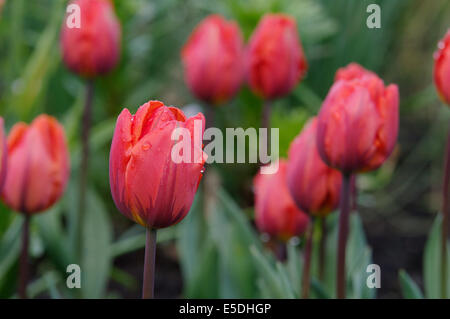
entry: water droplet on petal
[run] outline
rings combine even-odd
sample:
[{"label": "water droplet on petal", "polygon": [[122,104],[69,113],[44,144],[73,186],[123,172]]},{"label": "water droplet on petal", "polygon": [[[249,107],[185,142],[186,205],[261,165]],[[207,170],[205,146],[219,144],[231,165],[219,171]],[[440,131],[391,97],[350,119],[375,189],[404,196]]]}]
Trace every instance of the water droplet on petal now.
[{"label": "water droplet on petal", "polygon": [[147,143],[144,143],[142,146],[142,150],[145,151],[149,150],[151,148],[151,144]]}]

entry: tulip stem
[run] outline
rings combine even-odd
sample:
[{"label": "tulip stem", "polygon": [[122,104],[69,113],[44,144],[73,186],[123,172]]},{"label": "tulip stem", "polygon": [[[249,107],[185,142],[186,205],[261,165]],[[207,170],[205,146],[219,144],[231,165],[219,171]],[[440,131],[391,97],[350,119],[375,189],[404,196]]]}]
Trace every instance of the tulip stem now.
[{"label": "tulip stem", "polygon": [[28,261],[29,239],[29,232],[30,216],[25,214],[23,225],[22,234],[22,245],[20,259],[19,263],[20,263],[19,287],[18,295],[22,299],[27,299],[27,295],[26,291],[28,278]]},{"label": "tulip stem", "polygon": [[342,181],[340,203],[339,228],[338,239],[337,271],[337,299],[344,299],[346,296],[346,268],[345,270],[346,262],[346,247],[349,229],[350,196],[351,182],[351,174],[342,173]]},{"label": "tulip stem", "polygon": [[[263,105],[261,124],[263,128],[267,130],[267,134],[265,136],[265,141],[262,137],[262,141],[260,141],[260,148],[264,147],[265,148],[262,153],[260,150],[260,157],[261,156],[263,156],[261,154],[266,154],[268,156],[270,152],[270,132],[271,120],[270,122],[271,113],[272,101],[270,100],[264,100]],[[264,161],[261,162],[264,164],[268,164],[269,163],[264,163]]]},{"label": "tulip stem", "polygon": [[448,216],[449,215],[448,208],[449,193],[450,171],[450,130],[449,130],[447,139],[445,160],[444,169],[443,185],[442,192],[443,190],[442,211],[442,220],[441,243],[441,295],[443,299],[447,299],[447,283],[448,279],[447,268],[447,240],[449,223]]},{"label": "tulip stem", "polygon": [[313,224],[309,224],[306,235],[306,242],[304,254],[304,258],[302,278],[302,291],[301,293],[302,299],[308,299],[309,295],[310,285],[310,276],[311,258],[312,252],[313,230]]},{"label": "tulip stem", "polygon": [[262,117],[262,127],[267,129],[270,128],[271,123],[270,119],[271,115],[271,108],[272,102],[269,100],[265,100],[263,104]]},{"label": "tulip stem", "polygon": [[94,92],[94,84],[93,80],[86,80],[86,91],[85,102],[82,119],[82,153],[79,176],[80,176],[79,185],[79,205],[77,229],[77,257],[81,259],[83,246],[82,241],[83,235],[82,235],[84,215],[86,208],[86,193],[88,173],[89,157],[89,139],[91,123],[92,104]]},{"label": "tulip stem", "polygon": [[327,234],[326,217],[324,216],[320,218],[320,220],[321,234],[319,248],[319,278],[322,282],[324,279],[325,268],[326,252],[326,246]]},{"label": "tulip stem", "polygon": [[143,278],[142,299],[153,299],[154,297],[155,268],[156,244],[156,238],[157,234],[156,229],[151,229],[147,228],[146,233],[145,257],[144,266]]}]

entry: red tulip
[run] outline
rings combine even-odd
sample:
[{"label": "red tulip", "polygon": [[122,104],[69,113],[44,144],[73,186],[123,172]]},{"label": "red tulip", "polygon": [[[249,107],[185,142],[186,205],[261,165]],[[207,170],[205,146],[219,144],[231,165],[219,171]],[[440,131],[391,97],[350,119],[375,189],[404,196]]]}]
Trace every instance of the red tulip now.
[{"label": "red tulip", "polygon": [[351,80],[355,78],[360,78],[366,75],[372,75],[376,76],[376,74],[364,68],[360,65],[356,63],[350,63],[345,67],[338,69],[335,75],[335,82],[339,80]]},{"label": "red tulip", "polygon": [[343,79],[339,80],[333,84],[323,104],[318,117],[317,143],[319,154],[325,163],[346,173],[368,171],[376,169],[389,157],[397,141],[398,129],[398,112],[399,96],[397,86],[392,84],[386,87],[381,79],[371,72],[353,72],[354,67],[350,65],[347,69],[340,70],[338,77]]},{"label": "red tulip", "polygon": [[289,150],[289,155],[287,167],[287,184],[291,194],[297,205],[304,211],[315,216],[325,216],[338,207],[342,177],[340,172],[326,165],[321,159],[317,150],[316,141],[317,119],[313,118],[305,127],[292,143]]},{"label": "red tulip", "polygon": [[7,206],[17,211],[30,215],[45,210],[54,204],[61,196],[66,186],[69,175],[69,158],[64,129],[55,118],[47,115],[40,115],[29,125],[21,122],[14,125],[8,137],[8,166],[5,183],[2,194],[3,199]]},{"label": "red tulip", "polygon": [[216,105],[233,97],[241,86],[244,75],[244,67],[243,63],[244,49],[243,39],[239,27],[235,22],[227,21],[219,15],[211,15],[201,22],[195,29],[182,50],[182,60],[184,65],[185,77],[185,81],[192,92],[200,99],[209,103]]},{"label": "red tulip", "polygon": [[[148,228],[161,228],[173,225],[182,220],[189,211],[201,178],[206,157],[201,148],[205,119],[201,113],[187,119],[180,109],[173,107],[167,107],[160,101],[150,101],[139,108],[135,115],[131,115],[128,109],[124,109],[118,117],[111,146],[109,170],[112,196],[117,207],[123,214],[132,220]],[[172,149],[175,143],[171,138],[173,131],[177,128],[187,128],[192,136],[196,135],[194,124],[198,130],[199,141],[190,144],[193,154],[199,154],[199,158],[187,163],[175,163],[172,157]]]},{"label": "red tulip", "polygon": [[443,39],[439,42],[437,51],[434,55],[435,62],[434,67],[434,79],[435,85],[440,97],[445,103],[450,105],[450,41],[450,29]]},{"label": "red tulip", "polygon": [[295,20],[287,15],[281,14],[266,14],[259,23],[250,40],[247,55],[247,73],[249,84],[254,92],[266,99],[272,99],[280,97],[290,92],[306,73],[307,68],[307,64],[300,41]]},{"label": "red tulip", "polygon": [[61,48],[64,62],[71,71],[86,77],[93,77],[104,74],[113,69],[119,60],[121,31],[120,24],[114,12],[113,4],[108,0],[75,0],[70,3],[80,6],[80,27],[68,25],[69,13],[64,20],[61,33]]},{"label": "red tulip", "polygon": [[7,146],[4,128],[4,121],[2,117],[0,117],[0,191],[2,190],[5,182],[7,169]]},{"label": "red tulip", "polygon": [[309,222],[308,216],[297,207],[289,192],[286,182],[286,160],[279,160],[279,168],[277,172],[273,174],[264,174],[258,173],[253,182],[255,193],[255,215],[256,225],[259,230],[281,240],[285,241],[292,237],[301,235],[305,232]]}]

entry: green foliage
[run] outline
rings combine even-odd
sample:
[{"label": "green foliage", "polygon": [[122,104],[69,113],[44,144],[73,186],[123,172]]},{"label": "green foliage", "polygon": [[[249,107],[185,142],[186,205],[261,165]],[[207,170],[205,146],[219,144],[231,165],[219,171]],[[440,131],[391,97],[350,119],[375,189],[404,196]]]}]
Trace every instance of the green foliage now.
[{"label": "green foliage", "polygon": [[410,276],[408,275],[406,271],[402,269],[402,270],[399,271],[399,278],[401,289],[402,289],[403,297],[409,299],[423,299],[423,295],[420,289]]},{"label": "green foliage", "polygon": [[[426,298],[441,298],[441,284],[442,280],[441,273],[441,243],[442,217],[439,213],[430,232],[425,248],[424,255],[424,266],[423,264],[425,293]],[[447,243],[447,260],[450,260],[450,248]],[[450,274],[450,264],[447,262],[447,273]],[[447,277],[447,287],[450,287],[450,278]]]},{"label": "green foliage", "polygon": [[[145,233],[141,226],[135,226],[118,213],[111,199],[108,178],[109,148],[117,116],[124,106],[134,113],[140,105],[153,98],[181,107],[195,101],[184,83],[180,61],[180,51],[194,26],[208,14],[219,13],[237,21],[247,40],[262,15],[269,12],[285,12],[295,17],[309,66],[308,74],[289,96],[275,101],[272,110],[272,127],[280,127],[280,156],[285,157],[290,144],[309,118],[316,115],[333,80],[336,69],[354,61],[383,75],[387,83],[399,82],[402,102],[399,159],[397,155],[376,172],[359,177],[358,202],[363,220],[390,220],[413,237],[425,232],[421,218],[419,227],[410,227],[417,215],[436,211],[434,190],[441,179],[441,161],[449,114],[438,102],[431,82],[431,57],[437,40],[448,27],[449,8],[447,0],[437,0],[432,3],[415,0],[319,0],[223,0],[174,0],[154,1],[140,0],[114,1],[123,32],[120,64],[112,73],[96,81],[93,120],[90,143],[91,149],[88,206],[83,228],[83,258],[80,262],[75,256],[78,206],[78,181],[80,157],[80,124],[85,92],[84,80],[69,72],[63,65],[59,51],[59,30],[67,1],[42,0],[36,1],[12,0],[5,3],[0,19],[0,110],[8,129],[19,120],[30,121],[37,114],[45,112],[56,116],[65,127],[70,149],[71,179],[64,198],[51,209],[33,217],[31,225],[32,245],[30,252],[36,269],[27,291],[33,297],[69,298],[82,296],[90,298],[119,296],[118,291],[106,288],[112,280],[137,297],[140,285],[129,271],[113,263],[118,258],[127,257],[144,247]],[[226,164],[213,166],[224,182],[209,215],[204,212],[202,190],[198,193],[190,213],[180,225],[158,232],[158,243],[176,243],[184,281],[184,295],[188,297],[275,297],[298,298],[301,284],[302,248],[289,243],[287,262],[281,265],[262,245],[247,213],[253,210],[251,181],[257,167],[253,165]],[[0,297],[15,297],[22,217],[1,205],[0,210]],[[347,260],[348,295],[352,298],[374,298],[376,291],[365,287],[366,267],[372,260],[359,215],[352,214]],[[259,127],[262,101],[244,87],[234,100],[218,109],[215,120],[218,127]],[[337,213],[327,219],[326,267],[324,281],[318,281],[317,248],[313,254],[312,297],[334,298],[337,225]],[[438,216],[429,235],[424,256],[424,291],[427,298],[439,297],[440,220]],[[71,263],[82,263],[82,292],[78,293],[65,288],[66,266]],[[376,2],[382,6],[382,28],[375,30],[364,28],[367,4]],[[405,271],[401,271],[398,278],[405,298],[422,298],[420,290]],[[424,192],[431,190],[430,198],[421,199]]]}]

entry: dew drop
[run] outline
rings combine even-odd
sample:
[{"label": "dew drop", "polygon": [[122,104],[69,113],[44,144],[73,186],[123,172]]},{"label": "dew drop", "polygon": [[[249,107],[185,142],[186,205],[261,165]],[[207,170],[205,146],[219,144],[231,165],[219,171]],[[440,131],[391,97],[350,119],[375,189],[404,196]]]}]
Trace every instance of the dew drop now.
[{"label": "dew drop", "polygon": [[144,143],[142,146],[142,150],[145,151],[149,150],[151,148],[151,144],[147,143]]}]

